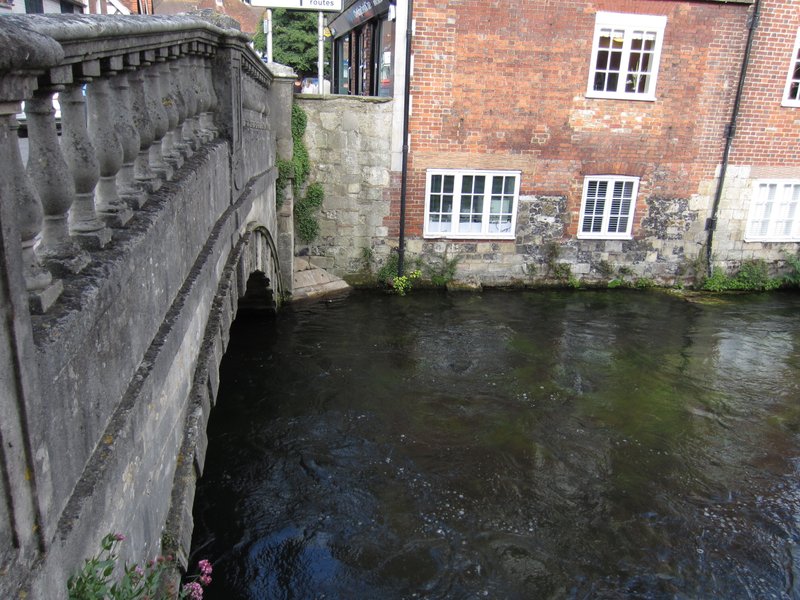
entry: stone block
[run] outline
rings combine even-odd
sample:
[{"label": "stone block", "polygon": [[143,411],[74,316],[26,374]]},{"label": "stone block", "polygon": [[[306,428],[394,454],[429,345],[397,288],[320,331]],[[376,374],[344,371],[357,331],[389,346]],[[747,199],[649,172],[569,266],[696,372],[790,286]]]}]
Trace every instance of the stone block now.
[{"label": "stone block", "polygon": [[342,113],[341,128],[344,131],[355,131],[360,128],[361,120],[358,115],[353,112],[346,111]]},{"label": "stone block", "polygon": [[319,119],[320,125],[324,130],[331,131],[337,131],[341,129],[340,124],[342,121],[338,112],[319,112]]}]

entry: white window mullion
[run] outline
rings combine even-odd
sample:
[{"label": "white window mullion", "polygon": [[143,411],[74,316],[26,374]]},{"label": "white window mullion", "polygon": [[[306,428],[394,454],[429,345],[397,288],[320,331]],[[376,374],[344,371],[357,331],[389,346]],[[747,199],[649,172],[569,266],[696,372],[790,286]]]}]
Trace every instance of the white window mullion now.
[{"label": "white window mullion", "polygon": [[[444,169],[428,169],[426,176],[426,188],[423,237],[428,238],[495,239],[513,239],[515,234],[516,213],[518,202],[520,173],[516,171],[495,171]],[[510,219],[503,231],[491,227],[491,209],[492,187],[496,178],[503,182],[508,178],[513,179],[514,185],[507,194],[502,190],[503,198],[508,198],[511,212]],[[449,231],[442,231],[441,219],[437,219],[436,200],[438,177],[442,182],[442,197],[448,178],[452,178],[453,186],[452,194],[453,200],[449,214],[451,222]],[[469,223],[461,224],[462,206],[467,207],[462,197],[466,189],[470,203]],[[473,199],[482,200],[481,210],[473,214],[471,211],[476,209],[477,202],[472,202]],[[472,187],[465,187],[464,180],[469,177],[472,182]],[[479,186],[478,181],[482,181],[483,187],[482,191],[478,192]]]},{"label": "white window mullion", "polygon": [[631,45],[631,31],[626,30],[624,34],[622,55],[621,60],[619,78],[617,84],[617,94],[625,94],[625,90],[628,74],[627,69],[630,61]]},{"label": "white window mullion", "polygon": [[[596,16],[590,67],[586,96],[590,98],[603,98],[654,101],[662,44],[667,21],[667,16],[614,13],[599,11]],[[617,50],[620,54],[620,62],[615,86],[610,80],[611,74],[611,58],[603,61],[602,56],[610,57],[614,51],[614,40],[622,37],[622,46]],[[640,59],[636,68],[631,70],[630,60],[633,52],[640,53]],[[641,49],[633,50],[634,36],[641,37]],[[627,83],[630,78],[635,84],[632,90],[627,91]],[[605,36],[609,36],[609,49],[603,46]],[[643,78],[646,83],[639,92],[639,83]]]},{"label": "white window mullion", "polygon": [[800,28],[798,30],[791,58],[782,102],[782,106],[796,107],[800,107]]},{"label": "white window mullion", "polygon": [[800,181],[788,180],[761,180],[754,182],[753,191],[749,212],[745,228],[745,242],[783,242],[800,241]]}]

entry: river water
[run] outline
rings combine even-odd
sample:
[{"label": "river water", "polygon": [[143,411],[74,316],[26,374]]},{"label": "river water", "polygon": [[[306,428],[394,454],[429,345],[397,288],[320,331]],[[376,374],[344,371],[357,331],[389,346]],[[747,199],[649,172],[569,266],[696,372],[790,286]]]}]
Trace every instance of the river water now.
[{"label": "river water", "polygon": [[793,294],[740,295],[699,304],[658,293],[623,291],[488,292],[462,295],[415,290],[405,297],[359,292],[334,301],[288,306],[273,320],[236,321],[222,368],[220,393],[210,421],[207,461],[197,490],[192,560],[207,557],[214,563],[214,578],[206,599],[329,599],[749,598],[800,599],[800,296]]}]

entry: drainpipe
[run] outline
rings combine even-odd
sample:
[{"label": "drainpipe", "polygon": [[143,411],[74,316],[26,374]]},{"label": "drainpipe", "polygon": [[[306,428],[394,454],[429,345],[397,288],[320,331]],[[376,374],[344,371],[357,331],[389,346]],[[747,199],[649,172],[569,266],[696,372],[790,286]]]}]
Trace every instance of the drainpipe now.
[{"label": "drainpipe", "polygon": [[731,118],[725,132],[726,140],[718,182],[712,207],[711,217],[706,222],[707,239],[706,250],[706,264],[708,277],[712,275],[712,260],[714,233],[716,229],[718,212],[727,170],[730,152],[735,134],[737,122],[745,81],[750,59],[755,31],[758,25],[760,10],[760,0],[755,0],[753,12],[748,25],[748,35],[743,59]]},{"label": "drainpipe", "polygon": [[409,141],[410,90],[412,45],[412,24],[413,0],[408,0],[407,13],[405,65],[404,98],[403,133],[402,160],[402,171],[400,200],[398,264],[398,275],[402,276],[404,272],[406,195],[407,189],[408,163]]}]

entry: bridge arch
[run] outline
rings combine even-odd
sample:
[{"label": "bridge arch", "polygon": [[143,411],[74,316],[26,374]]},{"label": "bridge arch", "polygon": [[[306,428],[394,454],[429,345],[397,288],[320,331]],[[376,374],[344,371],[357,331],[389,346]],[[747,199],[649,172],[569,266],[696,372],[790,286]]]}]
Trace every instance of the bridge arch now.
[{"label": "bridge arch", "polygon": [[267,227],[259,223],[249,223],[245,236],[245,249],[242,253],[239,262],[239,290],[238,310],[252,312],[273,311],[277,309],[282,302],[287,292],[283,286],[284,279],[282,274],[278,249],[273,236]]}]

